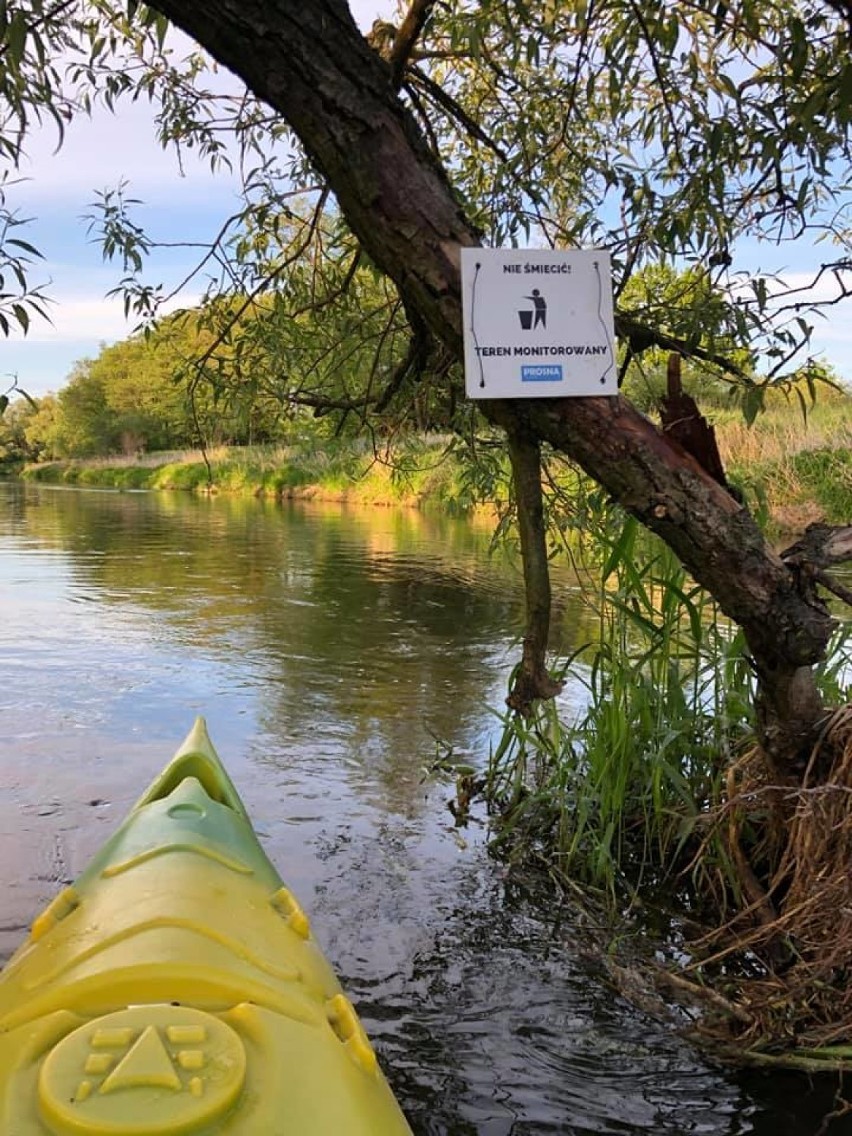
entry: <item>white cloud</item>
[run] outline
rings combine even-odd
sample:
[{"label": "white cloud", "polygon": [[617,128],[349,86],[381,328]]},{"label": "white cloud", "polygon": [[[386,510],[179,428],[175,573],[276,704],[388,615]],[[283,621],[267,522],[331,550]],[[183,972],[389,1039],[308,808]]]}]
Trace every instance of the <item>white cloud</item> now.
[{"label": "white cloud", "polygon": [[809,353],[824,357],[844,378],[852,379],[852,296],[844,296],[844,292],[852,287],[852,272],[847,271],[837,276],[831,271],[818,276],[818,270],[809,271],[781,272],[772,290],[783,306],[800,301],[803,305],[820,304],[825,305],[815,312],[802,310],[801,314],[813,327]]},{"label": "white cloud", "polygon": [[50,308],[51,324],[38,320],[34,321],[26,341],[33,343],[42,343],[46,342],[76,344],[89,343],[93,341],[111,341],[127,335],[130,329],[125,319],[121,302],[97,297],[62,298]]},{"label": "white cloud", "polygon": [[233,195],[237,189],[236,178],[223,169],[215,174],[192,152],[185,154],[180,164],[174,150],[164,150],[157,142],[152,108],[142,102],[121,104],[114,115],[99,107],[89,119],[79,119],[70,125],[61,148],[57,151],[55,134],[48,125],[30,138],[20,171],[21,183],[11,189],[9,196],[13,204],[20,203],[25,212],[46,203],[61,201],[72,203],[79,209],[94,200],[95,192],[114,187],[122,180],[128,182],[131,195],[187,198],[202,191]]},{"label": "white cloud", "polygon": [[[119,340],[133,333],[139,322],[137,317],[125,317],[123,303],[119,297],[107,297],[96,295],[77,295],[56,298],[56,302],[49,307],[50,323],[34,318],[27,336],[13,330],[9,340],[10,345],[16,342],[21,346],[28,344],[64,344],[88,349],[94,344]],[[193,295],[184,295],[163,306],[163,314],[194,305],[200,297]]]},{"label": "white cloud", "polygon": [[786,293],[796,290],[800,290],[802,299],[811,302],[824,302],[833,300],[842,295],[843,291],[852,288],[852,270],[847,270],[836,274],[832,271],[819,274],[816,268],[812,271],[800,271],[788,272],[781,270],[771,288],[774,293]]}]

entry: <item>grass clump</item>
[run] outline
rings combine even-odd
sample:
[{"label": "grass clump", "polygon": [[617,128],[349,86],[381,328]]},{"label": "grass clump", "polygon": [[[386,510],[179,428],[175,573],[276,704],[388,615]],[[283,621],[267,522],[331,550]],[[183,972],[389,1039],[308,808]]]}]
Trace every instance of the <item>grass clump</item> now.
[{"label": "grass clump", "polygon": [[595,567],[598,588],[586,598],[594,606],[599,637],[579,654],[591,664],[575,676],[585,686],[586,706],[567,722],[555,702],[539,704],[531,717],[505,716],[503,735],[488,769],[488,794],[501,813],[499,842],[523,853],[532,843],[564,872],[614,893],[677,875],[694,850],[705,811],[718,797],[726,764],[750,729],[753,679],[741,656],[741,642],[720,617],[714,601],[689,579],[671,551],[641,533],[637,522],[612,512],[601,521],[597,535],[606,551]]},{"label": "grass clump", "polygon": [[815,500],[823,510],[827,519],[839,522],[852,518],[852,447],[827,450],[805,450],[793,455],[790,464],[793,474],[802,486],[805,498]]}]

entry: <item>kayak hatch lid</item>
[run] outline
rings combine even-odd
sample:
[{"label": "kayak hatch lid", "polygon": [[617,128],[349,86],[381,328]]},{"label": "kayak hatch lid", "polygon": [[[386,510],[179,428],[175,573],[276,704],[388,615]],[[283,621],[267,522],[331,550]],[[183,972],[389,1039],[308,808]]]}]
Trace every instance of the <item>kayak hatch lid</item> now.
[{"label": "kayak hatch lid", "polygon": [[187,778],[196,778],[211,799],[232,809],[245,820],[249,819],[244,805],[221,761],[208,733],[205,719],[199,715],[184,741],[171,760],[134,805],[132,813],[154,801],[166,798]]}]

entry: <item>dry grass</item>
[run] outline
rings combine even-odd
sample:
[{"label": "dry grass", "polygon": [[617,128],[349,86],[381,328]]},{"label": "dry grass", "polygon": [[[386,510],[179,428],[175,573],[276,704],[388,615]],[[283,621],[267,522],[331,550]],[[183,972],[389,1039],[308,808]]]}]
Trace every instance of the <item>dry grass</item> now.
[{"label": "dry grass", "polygon": [[849,410],[832,414],[814,415],[806,423],[801,417],[789,413],[782,415],[769,412],[752,427],[748,427],[742,418],[716,423],[716,432],[720,453],[726,466],[756,466],[786,462],[791,457],[804,451],[852,448],[852,404]]},{"label": "dry grass", "polygon": [[852,398],[836,396],[824,404],[819,404],[806,419],[785,403],[772,405],[749,429],[740,415],[720,411],[714,424],[721,456],[732,481],[738,485],[776,534],[800,532],[815,520],[844,524],[852,513]]},{"label": "dry grass", "polygon": [[[79,460],[78,464],[93,468],[129,468],[133,467],[154,468],[169,464],[191,464],[203,462],[204,456],[201,450],[155,451],[150,453],[130,454],[115,454],[98,458],[91,458]],[[229,451],[227,447],[221,446],[207,452],[210,461],[223,460]]]},{"label": "dry grass", "polygon": [[[786,1054],[852,1066],[852,846],[852,707],[843,707],[831,716],[800,784],[778,784],[758,748],[751,749],[732,769],[728,781],[728,797],[716,820],[725,830],[731,856],[737,867],[741,887],[740,910],[725,925],[694,944],[701,958],[687,970],[718,990],[721,984],[732,1012],[705,1024],[719,1040],[735,1041],[739,1050]],[[761,843],[754,844],[753,831],[761,831]]]}]

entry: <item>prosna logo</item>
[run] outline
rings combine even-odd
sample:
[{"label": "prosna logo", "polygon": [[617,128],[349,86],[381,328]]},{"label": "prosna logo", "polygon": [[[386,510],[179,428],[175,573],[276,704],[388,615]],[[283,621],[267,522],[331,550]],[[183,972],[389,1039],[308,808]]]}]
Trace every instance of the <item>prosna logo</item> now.
[{"label": "prosna logo", "polygon": [[557,382],[562,381],[563,375],[563,369],[561,365],[525,365],[521,367],[521,378],[522,382]]}]

